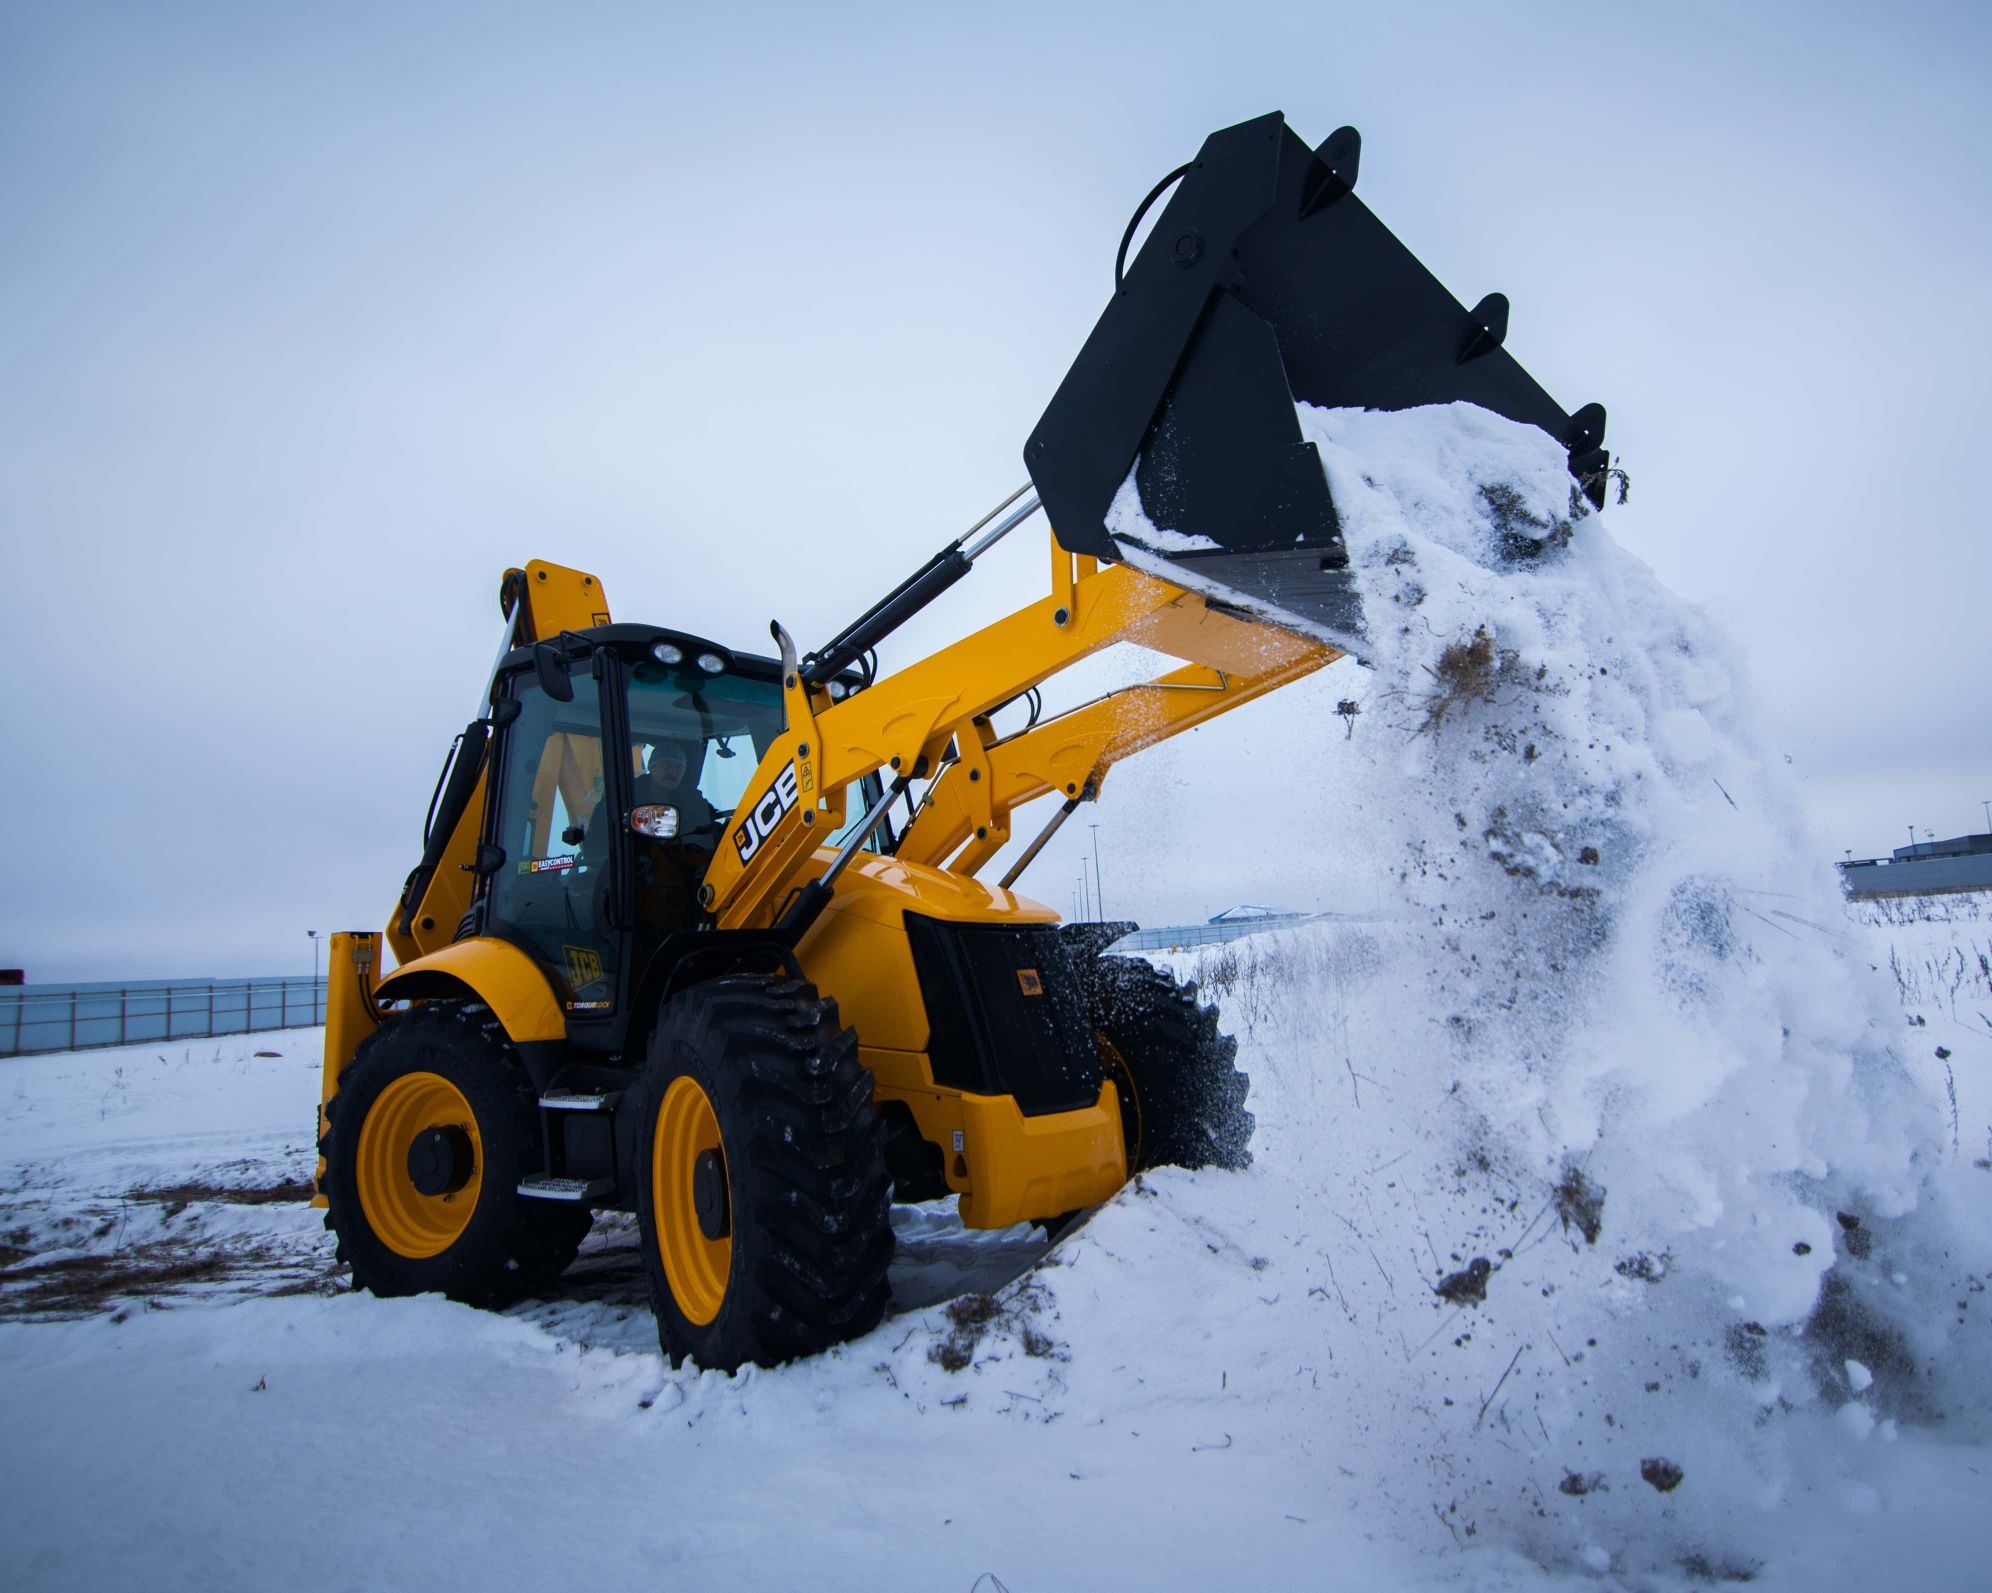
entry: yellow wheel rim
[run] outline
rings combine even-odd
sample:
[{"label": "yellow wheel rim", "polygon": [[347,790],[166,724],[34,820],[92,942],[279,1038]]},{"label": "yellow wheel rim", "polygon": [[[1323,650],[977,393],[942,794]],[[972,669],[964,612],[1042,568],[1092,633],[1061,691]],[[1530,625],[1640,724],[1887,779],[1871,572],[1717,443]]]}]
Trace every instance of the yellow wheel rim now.
[{"label": "yellow wheel rim", "polygon": [[[478,1204],[483,1170],[482,1146],[475,1114],[463,1093],[449,1079],[420,1070],[396,1078],[377,1096],[360,1129],[356,1171],[360,1206],[371,1229],[393,1252],[412,1260],[432,1257],[447,1249],[464,1233]],[[440,1194],[425,1194],[417,1188],[409,1167],[410,1146],[432,1130],[443,1130],[459,1143],[468,1140],[468,1175]]]},{"label": "yellow wheel rim", "polygon": [[653,1226],[673,1299],[688,1321],[703,1327],[717,1316],[725,1296],[731,1261],[730,1224],[719,1238],[709,1238],[700,1222],[695,1195],[695,1178],[702,1155],[714,1153],[723,1189],[727,1183],[725,1152],[715,1111],[707,1094],[694,1079],[681,1075],[668,1086],[656,1117],[651,1150],[651,1191]]},{"label": "yellow wheel rim", "polygon": [[1139,1164],[1143,1136],[1141,1102],[1132,1073],[1122,1055],[1103,1032],[1095,1030],[1095,1039],[1107,1078],[1116,1084],[1121,1098],[1124,1142],[1127,1158],[1127,1173],[1131,1178]]}]

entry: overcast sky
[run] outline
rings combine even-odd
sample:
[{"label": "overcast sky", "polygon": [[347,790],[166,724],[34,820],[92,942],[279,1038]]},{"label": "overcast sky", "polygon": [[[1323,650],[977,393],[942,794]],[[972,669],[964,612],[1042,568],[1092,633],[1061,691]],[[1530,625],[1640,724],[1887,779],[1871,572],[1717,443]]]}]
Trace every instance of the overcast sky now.
[{"label": "overcast sky", "polygon": [[[1568,408],[1598,398],[1635,490],[1611,528],[1744,642],[1769,727],[1804,778],[1824,850],[1884,851],[1913,823],[1945,835],[1980,826],[1992,785],[1992,572],[1980,510],[1992,333],[1992,217],[1986,160],[1992,31],[1983,5],[1666,5],[1619,19],[1566,6],[1144,4],[979,6],[0,6],[0,645],[5,647],[0,962],[46,980],[307,970],[306,929],[380,925],[413,858],[437,762],[482,685],[502,568],[537,555],[600,573],[617,611],[760,649],[773,615],[810,646],[1022,479],[1021,444],[1107,297],[1114,248],[1133,203],[1213,129],[1277,107],[1310,143],[1346,121],[1364,133],[1363,196],[1466,303],[1499,288],[1514,302],[1509,346]],[[1231,906],[1224,885],[1154,865],[1154,826],[1111,800],[1096,809],[1111,909],[1169,922]],[[1035,534],[886,650],[887,666],[1032,596],[1044,569]],[[1208,770],[1213,803],[1259,803],[1236,764]],[[1046,899],[1068,907],[1072,850],[1047,857]]]}]

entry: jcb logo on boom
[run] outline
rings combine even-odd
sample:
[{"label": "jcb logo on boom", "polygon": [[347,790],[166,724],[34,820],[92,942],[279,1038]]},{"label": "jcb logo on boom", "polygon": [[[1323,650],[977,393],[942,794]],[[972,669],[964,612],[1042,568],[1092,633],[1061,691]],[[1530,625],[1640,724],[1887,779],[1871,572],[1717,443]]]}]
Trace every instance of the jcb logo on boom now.
[{"label": "jcb logo on boom", "polygon": [[798,801],[797,775],[795,765],[791,763],[783,769],[766,792],[751,807],[744,822],[734,831],[733,838],[741,865],[748,863]]}]

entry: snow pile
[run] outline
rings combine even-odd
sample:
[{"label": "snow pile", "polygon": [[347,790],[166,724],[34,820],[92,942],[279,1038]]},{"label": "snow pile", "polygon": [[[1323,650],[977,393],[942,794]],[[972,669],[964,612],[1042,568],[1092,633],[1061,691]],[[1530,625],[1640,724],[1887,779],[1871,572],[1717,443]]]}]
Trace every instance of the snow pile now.
[{"label": "snow pile", "polygon": [[1894,1218],[1912,1206],[1936,1128],[1889,1047],[1902,1028],[1891,991],[1852,974],[1829,926],[1843,916],[1831,870],[1804,831],[1791,782],[1760,749],[1728,647],[1593,523],[1569,521],[1570,487],[1559,449],[1540,433],[1464,405],[1410,415],[1311,411],[1305,418],[1341,506],[1364,594],[1381,722],[1367,740],[1376,809],[1394,825],[1401,901],[1427,928],[1418,938],[1461,1080],[1461,1118],[1518,1167],[1554,1177],[1568,1168],[1613,1196],[1619,1246],[1669,1253],[1764,1327],[1803,1320],[1835,1255],[1835,1210]]},{"label": "snow pile", "polygon": [[[1326,747],[1317,778],[1358,794],[1355,845],[1392,878],[1397,923],[1382,931],[1252,943],[1204,955],[1202,968],[1292,1108],[1322,1103],[1299,1123],[1257,1100],[1262,1170],[1344,1229],[1338,1288],[1349,1323],[1404,1336],[1358,1393],[1358,1412],[1429,1453],[1430,1503],[1444,1520],[1560,1563],[1743,1571],[1756,1562],[1764,1516],[1804,1495],[1872,1508],[1853,1449],[1897,1418],[1986,1408],[1983,1284],[1992,1248],[1966,1212],[1992,1191],[1957,1153],[1890,986],[1872,972],[1781,762],[1765,753],[1726,642],[1575,506],[1561,450],[1533,429],[1460,405],[1403,413],[1300,409],[1338,504],[1366,614],[1365,677],[1337,669],[1332,694],[1359,699],[1355,734],[1323,741],[1323,691],[1286,702],[1288,742]],[[1407,1255],[1422,1256],[1424,1300],[1391,1275]],[[1348,1088],[1330,1103],[1318,1081],[1346,1073]]]}]

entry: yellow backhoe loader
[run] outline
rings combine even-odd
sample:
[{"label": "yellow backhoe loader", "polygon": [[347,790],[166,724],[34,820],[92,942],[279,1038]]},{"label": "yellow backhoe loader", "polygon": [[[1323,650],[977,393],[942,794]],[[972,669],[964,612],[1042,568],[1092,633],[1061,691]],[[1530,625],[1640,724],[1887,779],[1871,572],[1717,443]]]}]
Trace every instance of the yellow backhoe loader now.
[{"label": "yellow backhoe loader", "polygon": [[[597,1209],[635,1211],[664,1351],[714,1369],[783,1361],[868,1331],[887,1305],[891,1203],[954,1196],[969,1227],[1062,1222],[1151,1165],[1242,1167],[1253,1125],[1232,1044],[1191,988],[1110,946],[1133,925],[1070,924],[1012,889],[1047,839],[1123,758],[1282,686],[1360,646],[1361,616],[1326,481],[1293,402],[1392,408],[1466,400],[1544,429],[1568,447],[1576,490],[1603,501],[1602,408],[1565,413],[1504,350],[1506,301],[1462,307],[1354,196],[1359,140],[1346,128],[1312,151],[1274,114],[1219,132],[1147,197],[1123,239],[1112,299],[1024,450],[1031,481],[816,652],[802,654],[778,624],[773,657],[748,654],[679,628],[616,621],[596,576],[538,561],[502,577],[503,640],[477,717],[454,743],[386,938],[358,931],[334,937],[320,1128],[319,1195],[357,1287],[496,1304],[545,1286],[570,1263]],[[1047,595],[922,659],[881,674],[878,644],[1041,508],[1052,526]],[[1082,658],[1125,642],[1181,661],[1154,679],[1045,718],[1037,688]],[[1017,810],[1045,798],[1051,818],[994,885],[978,877],[1009,843]],[[1131,264],[1126,256],[1141,216],[1173,183],[1175,192]]]}]

